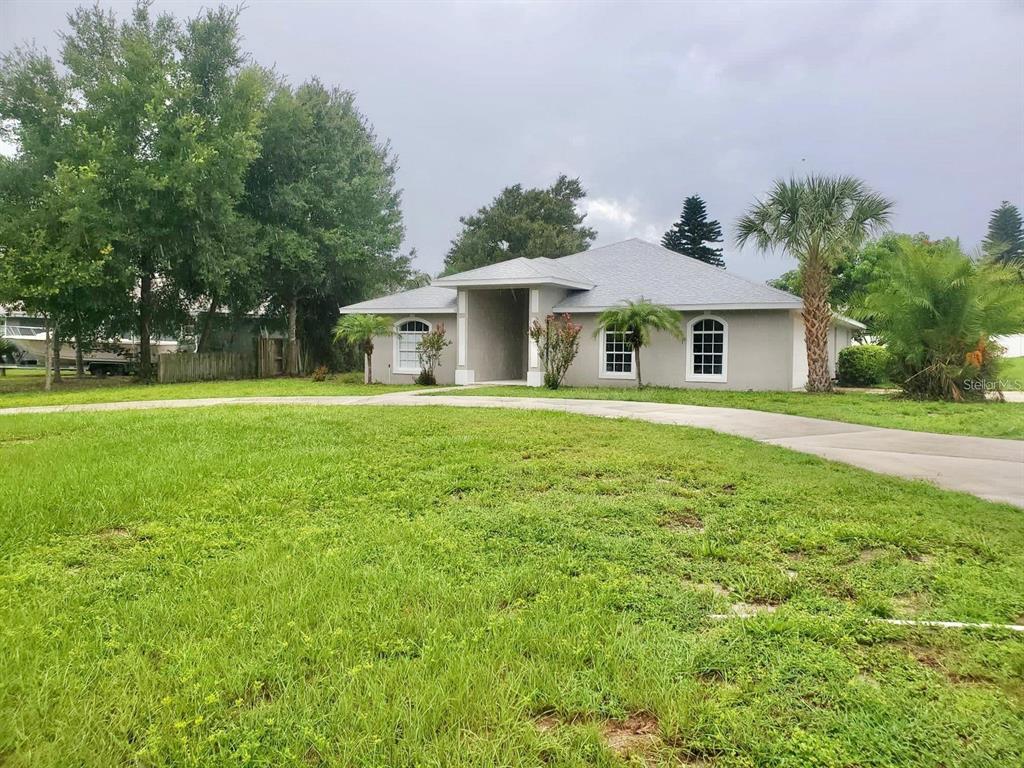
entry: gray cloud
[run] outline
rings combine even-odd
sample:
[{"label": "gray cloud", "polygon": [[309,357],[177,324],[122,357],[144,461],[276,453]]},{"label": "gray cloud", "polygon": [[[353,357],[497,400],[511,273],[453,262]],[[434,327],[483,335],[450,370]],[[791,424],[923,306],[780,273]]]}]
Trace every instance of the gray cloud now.
[{"label": "gray cloud", "polygon": [[[436,272],[462,215],[487,202],[507,183],[548,184],[560,171],[579,175],[590,194],[588,219],[603,243],[626,237],[659,235],[677,216],[685,195],[700,192],[730,237],[735,218],[777,176],[811,171],[855,173],[896,201],[896,229],[959,236],[970,249],[983,238],[989,211],[1005,198],[1024,204],[1024,7],[1019,3],[762,3],[596,4],[388,3],[354,4],[255,2],[241,17],[247,47],[257,59],[297,82],[312,76],[357,92],[360,106],[400,156],[407,234],[405,248],[417,247],[420,268]],[[54,51],[64,15],[75,3],[7,1],[0,4],[0,49],[31,38]],[[789,267],[781,257],[736,251],[728,246],[728,267],[760,280]],[[189,15],[204,3],[164,2],[156,6]]]}]

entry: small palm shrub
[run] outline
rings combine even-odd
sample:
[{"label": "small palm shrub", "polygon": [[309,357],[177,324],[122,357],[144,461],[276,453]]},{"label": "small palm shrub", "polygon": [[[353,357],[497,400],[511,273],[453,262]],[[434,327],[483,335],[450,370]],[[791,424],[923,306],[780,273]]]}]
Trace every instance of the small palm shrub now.
[{"label": "small palm shrub", "polygon": [[653,303],[642,298],[637,301],[627,301],[620,305],[604,311],[598,316],[596,336],[603,330],[611,330],[624,332],[633,352],[636,367],[637,389],[642,388],[641,361],[641,349],[650,344],[652,339],[652,331],[668,332],[681,341],[684,339],[681,313],[663,305]]},{"label": "small palm shrub", "polygon": [[883,346],[872,344],[850,346],[841,350],[838,355],[837,368],[837,373],[840,385],[866,387],[879,385],[887,379],[890,360],[889,352]]},{"label": "small palm shrub", "polygon": [[341,317],[335,326],[333,336],[335,342],[342,342],[356,346],[363,355],[364,361],[364,384],[372,383],[372,357],[374,349],[374,338],[391,336],[393,332],[392,321],[385,316],[368,314],[352,314]]},{"label": "small palm shrub", "polygon": [[437,323],[433,328],[422,336],[417,346],[417,351],[421,370],[414,382],[418,384],[431,386],[436,384],[435,369],[440,366],[440,360],[445,348],[451,344],[451,340],[446,337],[446,331],[443,323]]},{"label": "small palm shrub", "polygon": [[539,357],[544,368],[544,387],[554,390],[559,388],[568,370],[579,351],[579,335],[583,327],[573,322],[570,314],[566,313],[560,315],[548,314],[543,324],[534,319],[527,331],[537,348]]},{"label": "small palm shrub", "polygon": [[312,381],[317,382],[324,382],[327,378],[329,374],[329,369],[323,365],[319,365],[312,373]]},{"label": "small palm shrub", "polygon": [[902,237],[899,251],[887,269],[870,285],[857,313],[872,318],[873,330],[893,356],[891,368],[894,380],[910,397],[959,401],[983,399],[987,391],[1000,391],[998,372],[1002,349],[990,340],[995,336],[1024,332],[1024,287],[1010,269],[993,263],[976,263],[962,253],[956,241],[929,242]]}]

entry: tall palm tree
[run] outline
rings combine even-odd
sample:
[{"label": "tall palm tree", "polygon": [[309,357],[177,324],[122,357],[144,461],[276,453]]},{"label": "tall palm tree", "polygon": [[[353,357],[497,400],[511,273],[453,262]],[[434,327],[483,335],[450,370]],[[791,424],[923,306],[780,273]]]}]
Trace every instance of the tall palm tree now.
[{"label": "tall palm tree", "polygon": [[599,314],[596,335],[605,330],[624,332],[634,354],[637,372],[637,389],[642,387],[640,356],[641,348],[650,344],[652,330],[667,331],[680,340],[685,337],[681,327],[682,314],[663,305],[652,303],[642,298],[638,302],[628,301],[621,306],[608,309]]},{"label": "tall palm tree", "polygon": [[781,248],[798,260],[803,292],[803,313],[808,369],[807,390],[813,392],[831,392],[827,340],[833,314],[828,302],[832,267],[840,256],[858,246],[865,238],[888,225],[893,203],[871,190],[862,180],[848,176],[824,176],[812,175],[803,179],[777,180],[773,188],[764,200],[756,202],[737,223],[737,244],[741,247],[750,242],[763,251]]},{"label": "tall palm tree", "polygon": [[369,314],[352,314],[341,317],[334,328],[334,342],[346,342],[354,345],[362,351],[364,358],[364,383],[372,383],[372,358],[375,337],[385,337],[393,335],[392,321],[385,316]]}]

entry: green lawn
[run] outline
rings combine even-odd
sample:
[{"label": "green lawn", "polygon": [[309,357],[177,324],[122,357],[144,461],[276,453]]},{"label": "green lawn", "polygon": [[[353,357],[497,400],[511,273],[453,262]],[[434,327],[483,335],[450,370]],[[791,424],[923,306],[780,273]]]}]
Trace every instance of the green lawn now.
[{"label": "green lawn", "polygon": [[[1010,766],[1024,762],[1024,637],[1006,632],[911,629],[874,623],[876,615],[1003,622],[1024,620],[1024,515],[1021,510],[869,473],[769,446],[700,430],[562,414],[459,409],[227,407],[181,411],[6,416],[0,423],[0,763],[12,766],[591,766],[634,765],[781,766]],[[754,619],[715,621],[710,614],[753,611]]]},{"label": "green lawn", "polygon": [[1006,358],[1001,362],[1000,377],[1003,381],[1003,385],[1005,389],[1019,391],[1024,389],[1024,357],[1019,357],[1015,358]]},{"label": "green lawn", "polygon": [[908,400],[889,395],[854,393],[815,395],[802,392],[755,392],[647,387],[639,391],[634,388],[564,388],[554,391],[543,388],[508,386],[498,386],[449,391],[437,394],[472,396],[496,396],[610,399],[749,409],[782,413],[861,424],[917,431],[1005,438],[1024,439],[1024,404],[991,402],[965,404]]},{"label": "green lawn", "polygon": [[369,395],[411,388],[406,386],[374,384],[369,386],[362,384],[362,373],[350,373],[336,375],[323,382],[315,382],[308,378],[285,378],[142,385],[130,377],[86,378],[67,377],[49,393],[43,391],[41,376],[21,376],[6,380],[0,377],[0,408],[26,406],[59,405],[74,403],[93,403],[188,398],[263,396]]}]

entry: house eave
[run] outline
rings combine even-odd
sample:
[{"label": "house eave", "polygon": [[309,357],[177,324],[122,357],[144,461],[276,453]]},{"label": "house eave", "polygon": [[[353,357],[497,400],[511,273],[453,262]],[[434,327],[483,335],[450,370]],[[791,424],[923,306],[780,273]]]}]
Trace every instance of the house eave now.
[{"label": "house eave", "polygon": [[444,307],[432,308],[424,307],[402,308],[360,308],[347,307],[339,309],[339,313],[343,315],[352,314],[370,314],[393,315],[422,314],[449,314],[454,315],[458,313],[455,307]]},{"label": "house eave", "polygon": [[[802,303],[769,303],[720,303],[698,304],[670,304],[664,305],[671,309],[682,312],[721,311],[766,310],[802,310]],[[552,311],[582,314],[589,314],[598,313],[611,309],[621,307],[622,303],[614,305],[604,306],[574,306],[556,305]]]}]

